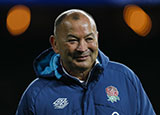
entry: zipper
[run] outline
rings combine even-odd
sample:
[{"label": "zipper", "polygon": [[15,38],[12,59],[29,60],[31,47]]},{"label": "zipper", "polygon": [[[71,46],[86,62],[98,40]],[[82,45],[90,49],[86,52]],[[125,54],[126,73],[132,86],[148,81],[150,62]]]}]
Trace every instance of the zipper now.
[{"label": "zipper", "polygon": [[[85,80],[84,86],[87,87],[87,85],[91,76],[95,71],[96,68],[98,68],[98,64],[94,66],[89,73],[89,74],[86,81]],[[97,70],[100,72],[102,71]],[[99,67],[99,69],[100,69],[100,68]],[[97,73],[96,72],[96,74],[97,74]]]}]

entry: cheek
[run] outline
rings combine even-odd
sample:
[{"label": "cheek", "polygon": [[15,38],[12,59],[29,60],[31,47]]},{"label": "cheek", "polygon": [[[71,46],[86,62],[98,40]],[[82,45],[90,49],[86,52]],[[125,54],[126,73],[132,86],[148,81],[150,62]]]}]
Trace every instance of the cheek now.
[{"label": "cheek", "polygon": [[89,43],[89,47],[93,50],[95,51],[98,50],[98,42],[94,42],[90,44]]},{"label": "cheek", "polygon": [[91,44],[90,47],[90,48],[92,52],[92,57],[94,61],[97,57],[98,55],[98,42],[95,42]]},{"label": "cheek", "polygon": [[72,56],[72,55],[74,52],[76,48],[76,45],[72,45],[67,43],[60,46],[62,47],[60,49],[61,55],[67,55],[65,56],[69,55],[67,56]]},{"label": "cheek", "polygon": [[65,46],[67,50],[72,53],[73,52],[76,50],[77,46],[76,42],[75,44],[66,43],[64,46],[64,48]]}]

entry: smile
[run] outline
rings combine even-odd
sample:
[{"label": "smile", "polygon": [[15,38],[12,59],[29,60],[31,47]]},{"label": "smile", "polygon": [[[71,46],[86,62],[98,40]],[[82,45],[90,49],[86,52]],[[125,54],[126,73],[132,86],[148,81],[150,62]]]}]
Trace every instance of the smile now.
[{"label": "smile", "polygon": [[89,55],[86,55],[82,56],[78,56],[74,58],[79,61],[84,61],[88,59]]}]

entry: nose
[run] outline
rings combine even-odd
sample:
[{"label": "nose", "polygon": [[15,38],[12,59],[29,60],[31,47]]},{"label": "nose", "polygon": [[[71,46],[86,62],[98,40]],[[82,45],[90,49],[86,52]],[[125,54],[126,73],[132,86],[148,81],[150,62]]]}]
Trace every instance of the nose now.
[{"label": "nose", "polygon": [[87,48],[87,44],[86,41],[82,39],[81,41],[80,39],[77,49],[77,51],[82,52],[86,51],[88,47]]}]

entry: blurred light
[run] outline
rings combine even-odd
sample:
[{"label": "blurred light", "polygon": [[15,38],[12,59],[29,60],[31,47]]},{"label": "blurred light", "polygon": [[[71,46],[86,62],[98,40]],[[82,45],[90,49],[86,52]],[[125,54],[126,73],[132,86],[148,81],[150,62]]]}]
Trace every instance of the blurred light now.
[{"label": "blurred light", "polygon": [[125,7],[123,12],[123,16],[125,21],[130,28],[139,35],[144,37],[149,34],[150,31],[152,27],[152,22],[149,16],[139,7],[135,5],[128,5],[126,6]]},{"label": "blurred light", "polygon": [[30,9],[27,7],[23,5],[17,5],[13,7],[9,10],[9,12],[8,13],[6,25],[9,32],[13,35],[19,35],[25,32],[29,26],[30,24],[31,16]]}]

